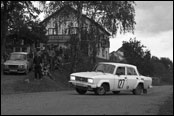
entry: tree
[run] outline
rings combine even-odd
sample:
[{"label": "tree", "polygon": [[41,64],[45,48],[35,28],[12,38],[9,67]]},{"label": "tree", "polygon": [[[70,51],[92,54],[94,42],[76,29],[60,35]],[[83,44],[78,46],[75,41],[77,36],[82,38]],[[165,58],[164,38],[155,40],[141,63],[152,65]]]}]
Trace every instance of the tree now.
[{"label": "tree", "polygon": [[27,22],[27,21],[36,19],[37,15],[34,13],[39,14],[40,11],[36,8],[33,5],[31,1],[1,1],[1,57],[5,49],[5,48],[7,36],[12,30],[22,28],[21,26]]},{"label": "tree", "polygon": [[151,63],[153,67],[153,76],[159,78],[161,81],[161,83],[173,84],[173,65],[172,61],[168,58],[163,58],[165,57],[160,58],[160,59],[154,56],[153,56],[151,60]]},{"label": "tree", "polygon": [[47,40],[46,34],[46,30],[44,26],[40,24],[38,23],[40,22],[34,21],[36,22],[32,21],[29,21],[24,24],[23,23],[19,26],[21,27],[16,28],[12,28],[14,29],[10,31],[7,37],[7,39],[8,37],[7,42],[13,41],[15,37],[15,41],[17,42],[18,41],[24,40],[25,44],[24,42],[25,46],[26,44],[31,45],[35,43],[40,42],[45,43]]},{"label": "tree", "polygon": [[164,65],[168,72],[169,70],[170,72],[173,71],[173,65],[172,61],[168,58],[163,57],[159,59],[161,60],[160,61],[163,65],[164,63]]},{"label": "tree", "polygon": [[123,43],[122,47],[124,52],[124,56],[128,63],[131,64],[135,65],[137,66],[140,73],[140,74],[147,75],[151,76],[153,73],[153,69],[151,63],[151,54],[149,50],[144,51],[144,50],[142,49],[146,47],[143,45],[141,45],[141,42],[137,40],[135,39],[137,38],[132,39],[132,38],[128,41],[130,42],[123,41]]}]

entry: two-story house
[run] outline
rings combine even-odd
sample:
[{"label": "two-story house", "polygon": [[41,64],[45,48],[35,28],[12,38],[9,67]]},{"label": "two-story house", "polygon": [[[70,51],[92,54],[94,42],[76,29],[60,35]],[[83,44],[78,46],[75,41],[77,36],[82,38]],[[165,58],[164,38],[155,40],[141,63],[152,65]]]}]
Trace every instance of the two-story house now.
[{"label": "two-story house", "polygon": [[[67,41],[68,41],[71,39],[73,39],[73,37],[78,35],[78,28],[77,11],[73,8],[69,6],[64,6],[54,13],[46,18],[41,23],[45,25],[47,31],[46,35],[48,36],[48,45],[56,45],[65,49],[67,49],[70,47],[67,45]],[[97,42],[98,40],[97,49],[97,57],[105,59],[109,59],[109,46],[110,48],[109,38],[110,34],[100,25],[93,20],[89,18],[85,15],[82,15],[82,34],[86,34],[85,38],[82,38],[82,41],[86,42],[88,48],[86,52],[89,57],[92,53],[92,47],[88,42],[93,40],[93,38],[88,38],[91,37],[92,37],[89,32],[90,32],[91,26],[93,30],[97,30]]]}]

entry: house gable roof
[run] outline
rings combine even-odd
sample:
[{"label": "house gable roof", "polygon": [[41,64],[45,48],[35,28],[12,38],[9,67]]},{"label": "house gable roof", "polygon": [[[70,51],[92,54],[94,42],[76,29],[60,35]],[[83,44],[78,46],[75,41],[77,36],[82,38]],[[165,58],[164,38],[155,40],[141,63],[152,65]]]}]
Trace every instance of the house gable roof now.
[{"label": "house gable roof", "polygon": [[[68,6],[65,6],[61,8],[57,11],[43,20],[41,23],[47,22],[48,21],[53,17],[56,15],[57,15],[62,11],[66,9],[70,9],[68,10],[75,12],[77,15],[77,10],[76,10],[73,8],[67,5]],[[83,14],[82,13],[82,17],[87,19],[93,23],[94,25],[98,27],[103,31],[109,36],[112,35],[107,31],[99,24],[85,15]]]}]

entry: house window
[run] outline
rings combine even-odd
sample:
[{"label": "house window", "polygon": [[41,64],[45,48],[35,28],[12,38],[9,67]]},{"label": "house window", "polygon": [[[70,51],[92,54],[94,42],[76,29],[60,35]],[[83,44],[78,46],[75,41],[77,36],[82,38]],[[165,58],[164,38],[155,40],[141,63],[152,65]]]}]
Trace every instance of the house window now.
[{"label": "house window", "polygon": [[100,50],[99,46],[97,51],[98,55],[100,55]]},{"label": "house window", "polygon": [[104,39],[101,40],[101,45],[102,47],[106,47],[106,40]]},{"label": "house window", "polygon": [[49,28],[48,31],[48,35],[56,35],[57,33],[56,32],[56,28]]},{"label": "house window", "polygon": [[107,58],[107,50],[106,52],[106,60]]},{"label": "house window", "polygon": [[69,30],[70,34],[77,34],[77,31],[78,27],[70,27]]},{"label": "house window", "polygon": [[105,57],[105,49],[103,47],[102,52],[102,56]]},{"label": "house window", "polygon": [[53,33],[53,32],[52,28],[49,28],[48,31],[48,35],[52,35]]}]

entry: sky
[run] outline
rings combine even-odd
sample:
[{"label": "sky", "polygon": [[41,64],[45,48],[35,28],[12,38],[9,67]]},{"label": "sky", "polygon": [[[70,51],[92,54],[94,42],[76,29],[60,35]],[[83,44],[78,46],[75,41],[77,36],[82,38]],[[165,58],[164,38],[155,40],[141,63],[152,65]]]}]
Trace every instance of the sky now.
[{"label": "sky", "polygon": [[122,46],[122,41],[129,41],[130,38],[135,38],[136,36],[136,40],[140,41],[142,45],[146,46],[145,50],[146,49],[150,50],[152,56],[155,56],[159,58],[162,57],[166,57],[173,61],[173,1],[136,1],[135,12],[136,15],[135,18],[136,23],[135,28],[134,35],[130,33],[128,33],[124,35],[117,35],[116,38],[111,38],[110,41],[110,52],[115,51]]},{"label": "sky", "polygon": [[[135,19],[136,23],[135,27],[134,34],[130,33],[120,35],[119,33],[115,38],[111,38],[110,41],[110,52],[118,50],[122,45],[122,41],[129,41],[130,38],[135,38],[136,36],[136,40],[140,41],[142,45],[146,46],[145,50],[146,49],[150,50],[152,56],[155,56],[159,58],[162,57],[166,57],[173,61],[173,1],[135,1],[136,5],[135,6]],[[43,12],[40,16],[40,19],[43,20],[44,13],[43,15]]]}]

